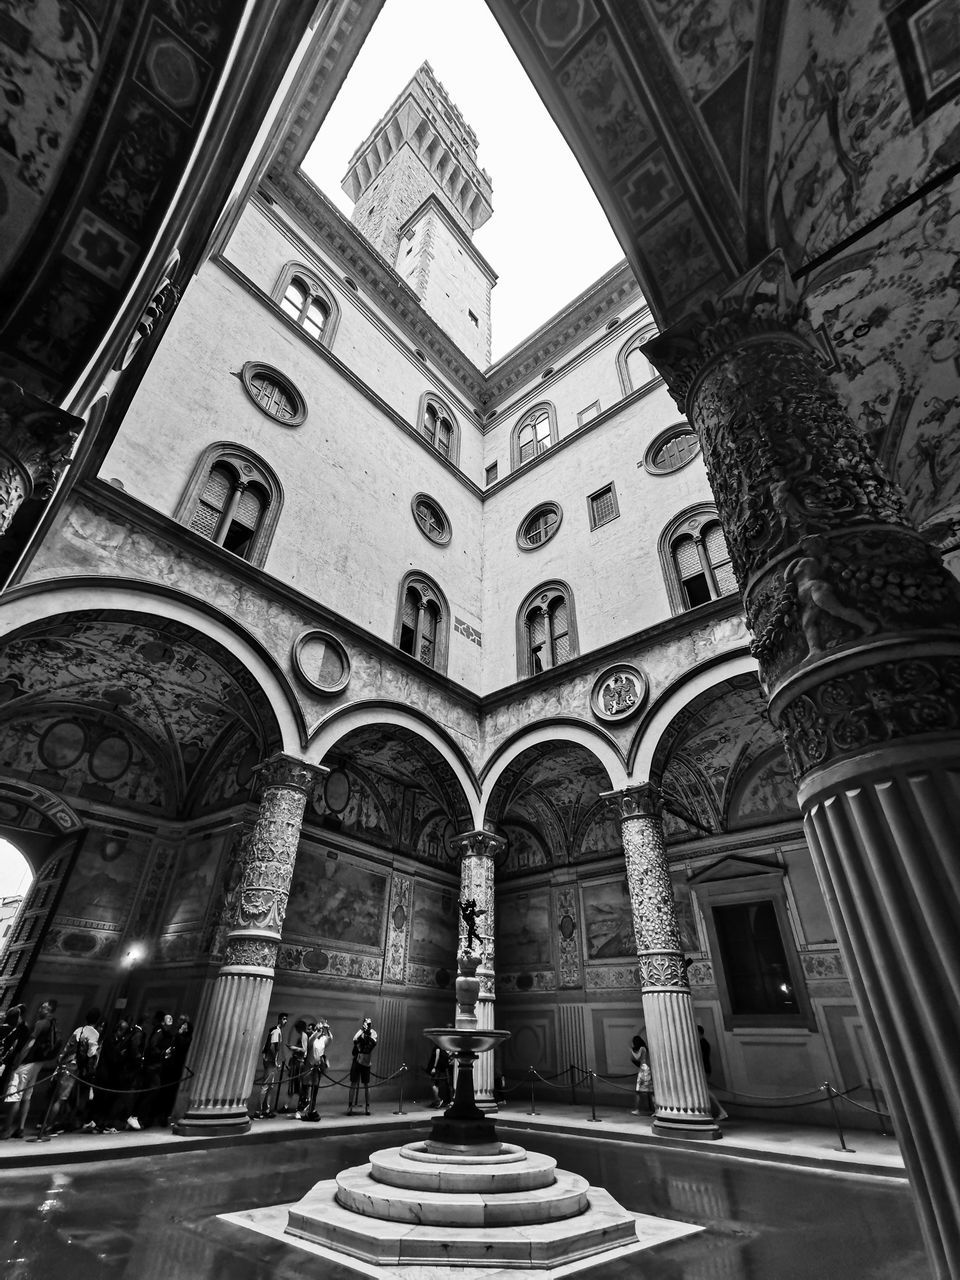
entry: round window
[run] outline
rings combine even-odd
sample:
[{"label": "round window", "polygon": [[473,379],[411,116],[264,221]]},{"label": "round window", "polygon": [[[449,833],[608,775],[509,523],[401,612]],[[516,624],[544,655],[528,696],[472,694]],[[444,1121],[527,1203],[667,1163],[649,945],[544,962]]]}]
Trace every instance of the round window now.
[{"label": "round window", "polygon": [[292,661],[294,670],[301,680],[316,692],[328,695],[339,693],[346,687],[350,678],[350,661],[344,646],[332,634],[319,630],[309,630],[302,633],[293,644]]},{"label": "round window", "polygon": [[552,538],[559,528],[562,518],[562,511],[559,505],[551,502],[540,505],[527,515],[521,523],[517,532],[517,542],[522,550],[532,550],[541,546]]},{"label": "round window", "polygon": [[261,411],[286,426],[298,426],[306,419],[307,407],[304,398],[291,382],[270,366],[255,362],[246,362],[241,372],[241,379],[246,392]]},{"label": "round window", "polygon": [[451,540],[452,532],[450,523],[446,515],[436,502],[425,494],[416,494],[412,503],[414,517],[422,533],[433,542],[439,545],[446,545]]},{"label": "round window", "polygon": [[644,466],[649,472],[664,474],[679,470],[693,459],[700,451],[699,439],[691,427],[685,424],[670,428],[656,437],[647,450],[644,459]]}]

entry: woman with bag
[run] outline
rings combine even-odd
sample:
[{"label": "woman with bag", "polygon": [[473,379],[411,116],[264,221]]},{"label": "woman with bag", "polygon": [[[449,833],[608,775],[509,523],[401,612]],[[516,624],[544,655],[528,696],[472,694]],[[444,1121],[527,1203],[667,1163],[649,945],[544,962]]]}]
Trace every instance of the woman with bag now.
[{"label": "woman with bag", "polygon": [[650,1065],[647,1047],[642,1037],[639,1034],[633,1037],[631,1051],[631,1060],[638,1069],[635,1087],[636,1099],[636,1104],[631,1114],[637,1115],[641,1114],[641,1099],[645,1094],[648,1114],[655,1114],[652,1070]]}]

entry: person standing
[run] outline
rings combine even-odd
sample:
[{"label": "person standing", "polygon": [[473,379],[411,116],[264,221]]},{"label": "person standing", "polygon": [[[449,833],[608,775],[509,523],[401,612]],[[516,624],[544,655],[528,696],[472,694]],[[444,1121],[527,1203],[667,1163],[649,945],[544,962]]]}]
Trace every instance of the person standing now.
[{"label": "person standing", "polygon": [[130,1101],[139,1073],[143,1050],[143,1031],[124,1017],[120,1017],[112,1031],[103,1035],[95,1078],[90,1120],[83,1127],[83,1132],[118,1133],[125,1125],[130,1109]]},{"label": "person standing", "polygon": [[377,1033],[373,1027],[371,1018],[364,1018],[359,1029],[353,1037],[352,1058],[350,1073],[350,1088],[347,1114],[352,1116],[355,1106],[359,1107],[359,1092],[361,1083],[364,1089],[365,1107],[365,1114],[370,1116],[369,1099],[370,1066],[372,1054],[377,1044]]},{"label": "person standing", "polygon": [[5,1109],[9,1109],[1,1139],[23,1137],[34,1088],[41,1071],[55,1063],[60,1050],[55,1015],[57,1000],[42,1001],[28,1039],[14,1061],[4,1100]]},{"label": "person standing", "polygon": [[438,1046],[434,1046],[427,1064],[426,1068],[431,1080],[432,1099],[429,1105],[433,1107],[448,1106],[452,1098],[453,1064],[452,1060],[447,1052]]},{"label": "person standing", "polygon": [[326,1019],[319,1017],[307,1041],[304,1071],[307,1077],[307,1101],[305,1109],[298,1110],[297,1118],[313,1122],[319,1121],[320,1117],[317,1107],[317,1099],[319,1087],[328,1065],[327,1052],[333,1038],[333,1034]]},{"label": "person standing", "polygon": [[635,1087],[636,1104],[631,1113],[637,1115],[641,1114],[641,1100],[645,1097],[648,1114],[653,1115],[655,1111],[653,1078],[646,1044],[641,1035],[637,1034],[633,1037],[631,1049],[631,1060],[638,1069]]},{"label": "person standing", "polygon": [[[697,1030],[700,1050],[706,1079],[709,1084],[712,1069],[711,1064],[711,1046],[705,1035],[704,1026],[697,1024]],[[708,1096],[710,1101],[712,1118],[719,1120],[726,1120],[730,1117],[714,1093],[708,1087]]]},{"label": "person standing", "polygon": [[0,1025],[0,1100],[5,1096],[6,1088],[15,1066],[30,1035],[30,1029],[26,1020],[26,1005],[16,1004],[8,1008]]},{"label": "person standing", "polygon": [[297,1098],[293,1108],[295,1112],[301,1110],[300,1103],[302,1092],[302,1083],[301,1078],[305,1068],[306,1048],[308,1039],[307,1024],[303,1019],[298,1019],[287,1037],[286,1045],[287,1057],[287,1084],[286,1101],[277,1109],[284,1114],[291,1109],[290,1099]]},{"label": "person standing", "polygon": [[262,1048],[262,1072],[259,1105],[254,1118],[271,1118],[275,1113],[270,1104],[269,1093],[276,1084],[280,1067],[283,1045],[283,1030],[288,1020],[288,1013],[282,1012],[277,1015],[276,1024],[268,1032]]},{"label": "person standing", "polygon": [[150,1127],[159,1118],[163,1102],[161,1095],[163,1084],[162,1072],[167,1050],[172,1047],[174,1036],[173,1015],[159,1009],[154,1016],[154,1026],[146,1040],[143,1057],[141,1087],[134,1108],[134,1113],[127,1118],[128,1127],[137,1130]]},{"label": "person standing", "polygon": [[100,1036],[102,1028],[102,1015],[98,1006],[86,1011],[85,1021],[72,1032],[59,1058],[58,1074],[52,1085],[54,1096],[48,1119],[49,1133],[54,1134],[65,1132],[65,1122],[61,1117],[72,1096],[75,1100],[73,1117],[65,1120],[72,1128],[80,1128],[85,1120],[100,1047]]},{"label": "person standing", "polygon": [[165,1052],[161,1072],[161,1082],[163,1086],[158,1095],[158,1104],[157,1113],[166,1124],[171,1122],[178,1092],[192,1038],[192,1025],[188,1016],[181,1012],[174,1029],[172,1042]]}]

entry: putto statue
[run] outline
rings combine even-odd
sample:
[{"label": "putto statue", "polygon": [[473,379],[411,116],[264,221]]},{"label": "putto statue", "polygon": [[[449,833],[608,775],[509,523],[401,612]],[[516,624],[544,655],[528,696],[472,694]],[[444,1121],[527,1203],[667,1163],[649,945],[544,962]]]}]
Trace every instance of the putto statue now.
[{"label": "putto statue", "polygon": [[475,938],[478,948],[482,949],[483,938],[476,929],[476,922],[478,917],[487,914],[484,910],[478,908],[475,899],[466,899],[460,903],[460,915],[468,930],[465,945],[467,951],[471,950],[471,943]]}]

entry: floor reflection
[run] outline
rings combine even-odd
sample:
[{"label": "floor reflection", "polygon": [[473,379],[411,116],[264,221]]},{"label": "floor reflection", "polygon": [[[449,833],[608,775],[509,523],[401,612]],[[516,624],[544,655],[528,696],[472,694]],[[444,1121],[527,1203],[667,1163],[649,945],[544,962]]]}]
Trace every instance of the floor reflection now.
[{"label": "floor reflection", "polygon": [[[0,1175],[0,1273],[8,1280],[60,1280],[71,1275],[97,1280],[285,1280],[318,1275],[315,1259],[215,1220],[218,1213],[295,1200],[319,1180],[348,1165],[362,1163],[372,1145],[393,1145],[400,1140],[395,1130],[378,1141],[374,1134],[325,1139],[322,1134],[281,1143]],[[631,1144],[511,1133],[511,1139],[556,1157],[560,1165],[604,1186],[629,1209],[704,1224],[706,1232],[642,1255],[642,1275],[647,1280],[883,1280],[906,1276],[919,1280],[929,1278],[909,1193],[903,1186],[669,1152],[654,1153]],[[601,1262],[584,1276],[625,1280],[641,1271],[636,1258],[619,1263]],[[324,1265],[323,1280],[345,1280],[355,1272]]]}]

